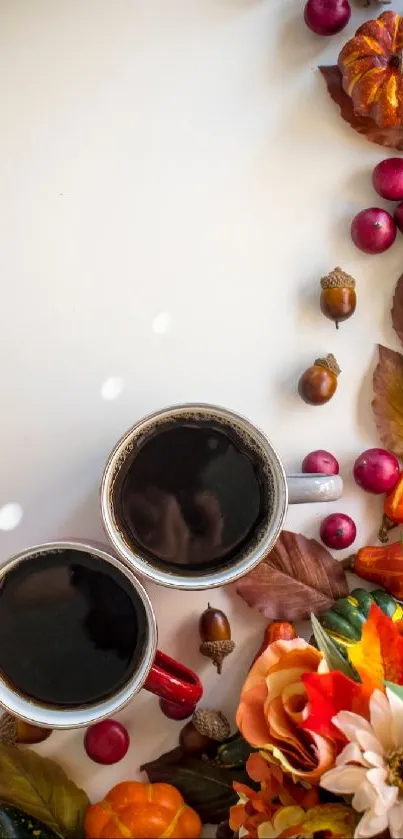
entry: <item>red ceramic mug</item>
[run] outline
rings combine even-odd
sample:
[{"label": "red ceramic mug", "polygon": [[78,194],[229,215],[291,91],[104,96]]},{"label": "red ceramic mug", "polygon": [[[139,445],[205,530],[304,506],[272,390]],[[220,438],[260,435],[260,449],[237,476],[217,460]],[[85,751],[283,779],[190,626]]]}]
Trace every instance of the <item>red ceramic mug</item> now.
[{"label": "red ceramic mug", "polygon": [[45,727],[65,729],[86,726],[112,716],[124,707],[138,692],[142,687],[164,699],[179,706],[190,715],[202,695],[203,689],[198,676],[183,665],[157,650],[157,626],[154,612],[147,593],[130,569],[106,549],[95,543],[83,543],[73,540],[47,543],[26,550],[8,560],[0,569],[0,611],[2,584],[8,574],[20,564],[42,557],[74,551],[83,552],[87,559],[92,557],[111,565],[129,581],[130,587],[135,592],[142,615],[144,639],[141,654],[136,661],[133,671],[123,686],[99,701],[80,706],[62,707],[40,702],[14,689],[5,672],[0,672],[0,704],[9,712],[31,723]]}]

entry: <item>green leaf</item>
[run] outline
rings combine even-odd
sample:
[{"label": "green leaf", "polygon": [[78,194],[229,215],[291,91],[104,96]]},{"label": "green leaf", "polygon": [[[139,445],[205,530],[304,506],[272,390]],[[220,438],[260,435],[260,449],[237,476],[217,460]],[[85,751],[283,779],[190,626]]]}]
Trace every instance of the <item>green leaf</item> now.
[{"label": "green leaf", "polygon": [[255,789],[255,784],[251,781],[244,768],[229,768],[215,765],[211,762],[188,756],[180,749],[176,749],[143,766],[141,770],[146,772],[151,783],[169,783],[176,787],[182,794],[187,804],[197,811],[203,823],[217,824],[228,819],[228,809],[236,803],[238,799],[232,785],[234,781],[242,782]]},{"label": "green leaf", "polygon": [[358,682],[360,681],[358,674],[352,666],[343,656],[335,644],[322,627],[315,615],[311,614],[311,622],[313,632],[318,649],[323,653],[330,670],[336,670],[341,672],[346,676],[351,679]]},{"label": "green leaf", "polygon": [[403,701],[403,686],[388,681],[384,681],[385,686],[391,690],[396,696]]},{"label": "green leaf", "polygon": [[83,836],[83,819],[90,802],[85,792],[76,786],[67,776],[61,767],[54,761],[43,757],[30,750],[22,750],[14,746],[0,744],[0,801],[13,805],[41,821],[53,831],[66,839],[75,839]]}]

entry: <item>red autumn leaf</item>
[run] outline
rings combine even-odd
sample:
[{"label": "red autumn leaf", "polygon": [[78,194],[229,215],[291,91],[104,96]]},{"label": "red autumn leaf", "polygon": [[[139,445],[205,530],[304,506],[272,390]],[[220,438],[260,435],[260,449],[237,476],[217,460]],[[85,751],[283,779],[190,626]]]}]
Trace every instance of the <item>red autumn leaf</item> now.
[{"label": "red autumn leaf", "polygon": [[358,116],[354,113],[352,101],[343,89],[341,72],[337,66],[320,66],[319,69],[325,79],[328,91],[332,99],[339,107],[342,118],[356,131],[370,141],[379,145],[399,150],[403,150],[403,126],[391,128],[381,128],[370,118]]},{"label": "red autumn leaf", "polygon": [[259,565],[237,583],[236,591],[250,606],[265,615],[268,619],[292,621],[309,617],[310,613],[319,613],[331,607],[335,600],[348,594],[348,587],[346,577],[340,563],[334,559],[326,548],[313,539],[283,530],[274,547]]},{"label": "red autumn leaf", "polygon": [[403,344],[403,273],[398,280],[395,289],[391,313],[392,317],[392,323],[401,343]]},{"label": "red autumn leaf", "polygon": [[348,648],[348,655],[351,662],[363,681],[372,689],[376,687],[383,688],[383,682],[387,681],[403,685],[403,637],[391,618],[385,615],[377,605],[373,604],[370,609],[368,618],[363,626],[361,640]]},{"label": "red autumn leaf", "polygon": [[384,446],[399,457],[403,457],[403,355],[378,344],[379,360],[374,372],[373,379],[374,398],[372,402],[373,414],[380,438]]},{"label": "red autumn leaf", "polygon": [[344,735],[333,725],[332,719],[340,710],[347,710],[368,717],[369,694],[361,684],[353,681],[339,671],[333,671],[329,673],[306,673],[301,677],[308,697],[309,705],[309,716],[300,726],[342,744],[346,742]]}]

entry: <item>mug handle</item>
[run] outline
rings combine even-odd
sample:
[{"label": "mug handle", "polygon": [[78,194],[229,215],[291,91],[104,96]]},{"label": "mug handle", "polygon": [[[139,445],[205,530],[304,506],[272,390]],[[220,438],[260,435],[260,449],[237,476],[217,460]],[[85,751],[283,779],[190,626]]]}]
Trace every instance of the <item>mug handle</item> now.
[{"label": "mug handle", "polygon": [[340,475],[332,475],[307,473],[305,474],[295,474],[287,475],[287,484],[290,504],[296,504],[312,502],[331,501],[337,500],[342,496],[343,490],[343,481]]},{"label": "mug handle", "polygon": [[147,690],[168,701],[179,705],[195,707],[203,693],[203,688],[199,678],[195,673],[175,660],[158,650],[157,650],[153,665],[144,686]]}]

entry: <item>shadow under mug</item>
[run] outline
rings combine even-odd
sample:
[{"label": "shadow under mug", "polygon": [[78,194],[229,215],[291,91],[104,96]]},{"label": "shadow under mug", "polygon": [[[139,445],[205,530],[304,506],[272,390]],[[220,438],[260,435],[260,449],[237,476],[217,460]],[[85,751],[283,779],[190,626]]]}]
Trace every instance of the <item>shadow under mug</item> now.
[{"label": "shadow under mug", "polygon": [[[109,458],[104,471],[101,487],[101,511],[105,530],[118,556],[133,570],[155,583],[175,588],[189,590],[203,590],[232,583],[252,570],[273,547],[284,524],[288,503],[297,503],[333,501],[341,497],[344,483],[339,475],[297,474],[286,476],[281,460],[265,435],[247,419],[229,410],[206,404],[185,404],[167,408],[139,420],[116,445]],[[245,545],[238,554],[212,568],[195,569],[163,564],[128,538],[120,519],[119,506],[117,502],[121,477],[130,466],[139,450],[149,437],[178,422],[185,424],[209,423],[238,441],[239,448],[249,454],[251,458],[259,467],[259,476],[268,505],[264,515]]]},{"label": "shadow under mug", "polygon": [[[64,729],[86,726],[112,716],[124,707],[139,691],[142,687],[162,698],[187,709],[190,715],[203,693],[202,683],[194,672],[157,649],[157,628],[155,615],[147,593],[130,569],[105,549],[94,543],[89,542],[85,544],[72,540],[53,542],[36,546],[22,552],[8,560],[0,569],[0,588],[8,573],[18,565],[39,557],[71,550],[82,552],[89,558],[94,557],[114,566],[128,581],[142,607],[145,625],[143,650],[127,682],[114,693],[109,694],[101,700],[84,706],[62,707],[38,702],[34,699],[19,692],[0,671],[0,705],[12,714],[39,726]],[[46,637],[42,641],[46,645]]]}]

